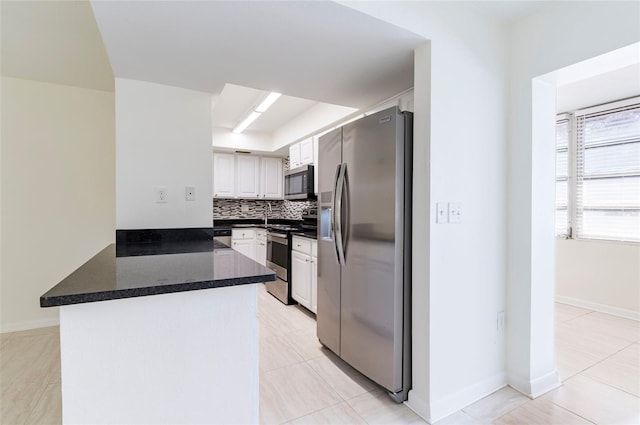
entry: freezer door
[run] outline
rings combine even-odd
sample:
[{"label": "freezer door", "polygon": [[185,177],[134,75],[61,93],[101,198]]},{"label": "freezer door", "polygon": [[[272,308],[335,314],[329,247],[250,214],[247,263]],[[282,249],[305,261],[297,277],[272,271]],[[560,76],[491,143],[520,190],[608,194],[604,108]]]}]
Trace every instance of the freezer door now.
[{"label": "freezer door", "polygon": [[342,157],[342,129],[337,129],[319,138],[318,145],[318,221],[318,227],[319,231],[317,245],[318,252],[317,301],[317,334],[320,342],[337,354],[340,355],[340,267],[337,257],[337,245],[334,239],[335,225],[335,214],[334,202],[336,197],[334,193]]},{"label": "freezer door", "polygon": [[403,118],[396,107],[369,116],[343,127],[343,161],[347,166],[348,200],[344,203],[348,215],[345,219],[348,237],[345,264],[342,268],[341,305],[341,357],[365,375],[392,392],[402,390],[403,318],[403,270],[402,235],[404,206],[403,171],[403,138],[398,130]]}]

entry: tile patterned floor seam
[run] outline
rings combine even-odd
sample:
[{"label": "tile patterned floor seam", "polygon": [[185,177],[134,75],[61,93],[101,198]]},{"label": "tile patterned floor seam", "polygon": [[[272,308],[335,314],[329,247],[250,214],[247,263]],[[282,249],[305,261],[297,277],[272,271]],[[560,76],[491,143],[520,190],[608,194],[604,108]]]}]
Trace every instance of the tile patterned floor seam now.
[{"label": "tile patterned floor seam", "polygon": [[[633,346],[637,342],[633,342],[618,351],[587,367],[571,376],[567,380],[574,376],[583,374],[583,373],[596,366],[599,365],[608,360],[612,357]],[[589,378],[607,385],[611,386],[620,390],[628,393],[628,392],[623,389],[618,388],[608,383],[594,377],[588,375],[588,379]],[[629,394],[637,397],[635,394],[629,393]]]},{"label": "tile patterned floor seam", "polygon": [[288,424],[301,419],[310,415],[312,415],[321,411],[328,408],[334,407],[344,402],[345,401],[340,401],[335,403],[316,410],[291,419],[279,424],[279,425],[283,425]]},{"label": "tile patterned floor seam", "polygon": [[550,400],[552,404],[553,404],[559,408],[566,411],[571,413],[579,417],[587,422],[591,423],[595,425],[599,425],[597,423],[592,421],[576,412],[570,410],[556,403],[552,400]]}]

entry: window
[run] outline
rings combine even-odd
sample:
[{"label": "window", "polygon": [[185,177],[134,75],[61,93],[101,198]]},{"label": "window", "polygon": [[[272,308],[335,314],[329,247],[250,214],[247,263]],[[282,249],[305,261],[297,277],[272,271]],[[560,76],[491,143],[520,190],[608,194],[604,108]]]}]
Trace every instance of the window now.
[{"label": "window", "polygon": [[[628,100],[577,111],[569,115],[559,116],[556,129],[556,236],[573,236],[577,238],[640,242],[640,97]],[[575,179],[571,178],[571,169],[575,169]],[[575,132],[570,131],[573,125]]]},{"label": "window", "polygon": [[570,226],[568,208],[568,200],[569,178],[568,167],[570,124],[570,118],[569,114],[562,114],[558,119],[556,127],[556,236],[561,236],[565,237],[569,236],[569,230]]}]

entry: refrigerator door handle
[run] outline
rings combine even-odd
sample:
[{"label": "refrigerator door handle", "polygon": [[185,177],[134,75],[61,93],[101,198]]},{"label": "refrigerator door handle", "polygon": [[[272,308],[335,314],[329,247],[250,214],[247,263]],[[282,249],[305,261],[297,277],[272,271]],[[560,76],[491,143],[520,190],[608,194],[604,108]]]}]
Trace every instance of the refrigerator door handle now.
[{"label": "refrigerator door handle", "polygon": [[342,163],[339,167],[339,170],[335,193],[334,217],[337,219],[336,226],[336,230],[334,236],[334,241],[337,247],[338,261],[340,265],[345,265],[344,245],[343,234],[343,225],[342,221],[343,213],[343,203],[344,183],[346,168],[346,164]]},{"label": "refrigerator door handle", "polygon": [[344,171],[343,184],[342,189],[344,193],[345,198],[343,202],[342,210],[344,213],[343,217],[344,219],[344,224],[341,216],[341,226],[342,240],[343,264],[347,263],[346,262],[347,252],[348,248],[348,244],[350,237],[350,191],[349,179],[348,174],[347,165],[345,162],[343,165]]},{"label": "refrigerator door handle", "polygon": [[340,235],[340,231],[338,227],[338,217],[336,205],[338,195],[340,177],[340,173],[342,168],[342,164],[337,164],[334,182],[334,186],[332,194],[331,228],[333,236],[334,248],[336,253],[336,257],[339,264],[343,264],[340,261],[340,255],[338,245],[338,240]]}]

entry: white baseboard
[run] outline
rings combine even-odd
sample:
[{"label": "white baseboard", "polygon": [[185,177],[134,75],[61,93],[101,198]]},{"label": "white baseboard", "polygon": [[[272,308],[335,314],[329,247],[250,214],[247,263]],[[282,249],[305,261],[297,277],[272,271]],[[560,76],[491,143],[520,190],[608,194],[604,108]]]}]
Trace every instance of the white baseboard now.
[{"label": "white baseboard", "polygon": [[429,403],[421,398],[417,396],[414,390],[410,390],[408,394],[408,400],[403,403],[419,416],[423,418],[426,422],[430,424],[432,423],[430,418],[431,416],[429,409]]},{"label": "white baseboard", "polygon": [[636,311],[612,306],[575,298],[563,296],[556,296],[556,302],[596,311],[621,317],[633,320],[640,321],[640,312]]},{"label": "white baseboard", "polygon": [[561,384],[557,374],[556,369],[540,377],[533,380],[529,380],[512,374],[508,376],[508,382],[511,387],[532,399],[534,399],[560,386]]},{"label": "white baseboard", "polygon": [[59,318],[53,318],[49,319],[45,319],[30,321],[19,322],[15,323],[3,324],[0,329],[0,333],[7,333],[28,330],[47,327],[55,326],[59,326]]},{"label": "white baseboard", "polygon": [[405,404],[413,411],[424,419],[429,423],[434,423],[458,411],[506,386],[506,373],[502,372],[469,386],[457,392],[430,403],[424,401],[416,396],[414,392],[409,391],[409,399]]}]

